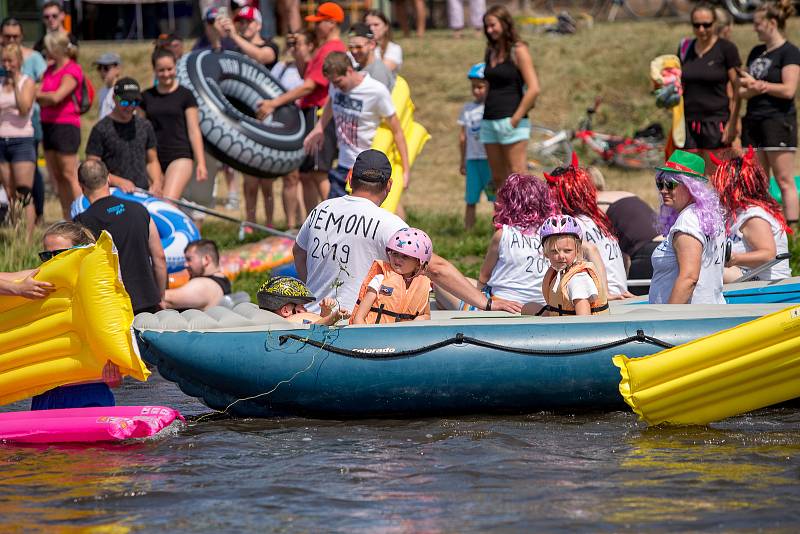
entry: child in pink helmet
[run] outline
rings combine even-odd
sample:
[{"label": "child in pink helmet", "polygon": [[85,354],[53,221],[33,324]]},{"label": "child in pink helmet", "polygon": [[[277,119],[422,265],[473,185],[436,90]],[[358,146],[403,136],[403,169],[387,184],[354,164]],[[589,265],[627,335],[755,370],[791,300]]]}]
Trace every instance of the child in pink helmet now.
[{"label": "child in pink helmet", "polygon": [[[608,300],[606,290],[593,264],[582,260],[581,247],[583,232],[577,220],[570,215],[554,215],[544,221],[539,230],[542,247],[550,265],[542,283],[542,292],[547,305],[543,308],[550,315],[593,315],[608,312]],[[531,313],[527,305],[523,309],[523,313]]]},{"label": "child in pink helmet", "polygon": [[389,261],[375,260],[362,284],[351,320],[351,324],[374,324],[416,320],[430,320],[429,294],[431,289],[430,279],[423,274],[432,256],[432,241],[424,231],[414,228],[404,228],[395,233],[388,242],[386,250]]}]

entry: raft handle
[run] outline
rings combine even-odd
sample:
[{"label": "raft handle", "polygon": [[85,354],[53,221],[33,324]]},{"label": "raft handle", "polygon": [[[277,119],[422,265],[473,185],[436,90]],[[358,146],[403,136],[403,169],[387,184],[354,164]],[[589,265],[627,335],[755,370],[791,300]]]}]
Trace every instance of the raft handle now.
[{"label": "raft handle", "polygon": [[598,351],[616,347],[632,342],[648,343],[664,349],[673,347],[675,345],[645,334],[643,330],[638,329],[636,335],[608,343],[573,349],[556,349],[542,350],[511,347],[490,342],[466,336],[462,333],[458,333],[453,337],[428,345],[414,349],[396,352],[368,353],[358,350],[341,348],[303,336],[292,334],[279,335],[279,344],[283,345],[290,340],[298,341],[338,355],[360,359],[396,359],[417,356],[450,345],[471,345],[523,355],[536,356],[568,356]]}]

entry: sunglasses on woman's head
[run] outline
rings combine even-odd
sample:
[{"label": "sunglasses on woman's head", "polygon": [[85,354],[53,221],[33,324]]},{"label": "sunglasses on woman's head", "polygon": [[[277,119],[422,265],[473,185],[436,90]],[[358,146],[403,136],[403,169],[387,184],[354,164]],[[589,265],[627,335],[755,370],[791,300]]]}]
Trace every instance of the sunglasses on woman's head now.
[{"label": "sunglasses on woman's head", "polygon": [[71,249],[55,249],[57,250],[45,251],[39,252],[38,256],[42,262],[47,261],[60,254]]},{"label": "sunglasses on woman's head", "polygon": [[698,29],[702,27],[702,28],[709,29],[713,26],[714,22],[693,22],[692,24],[695,29]]},{"label": "sunglasses on woman's head", "polygon": [[677,181],[670,179],[657,179],[656,184],[657,190],[662,191],[660,190],[665,189],[668,191],[672,191],[681,183]]}]

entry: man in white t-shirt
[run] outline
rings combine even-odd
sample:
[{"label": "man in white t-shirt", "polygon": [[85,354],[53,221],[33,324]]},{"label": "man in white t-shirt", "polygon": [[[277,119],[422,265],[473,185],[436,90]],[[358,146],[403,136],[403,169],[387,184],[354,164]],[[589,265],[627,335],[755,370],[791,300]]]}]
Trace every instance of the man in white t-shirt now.
[{"label": "man in white t-shirt", "polygon": [[329,172],[330,190],[329,199],[345,195],[345,180],[358,154],[371,147],[376,131],[383,119],[392,131],[404,171],[404,188],[408,187],[410,169],[406,141],[389,92],[385,86],[365,73],[355,71],[349,58],[345,53],[333,52],[326,57],[323,68],[324,75],[330,80],[329,97],[320,120],[305,139],[304,146],[308,153],[316,152],[320,147],[324,138],[324,129],[331,120],[335,121],[337,141],[339,149],[337,167]]},{"label": "man in white t-shirt", "polygon": [[[374,260],[386,260],[386,245],[389,238],[397,231],[408,226],[401,218],[379,207],[392,188],[391,166],[386,155],[379,151],[370,149],[360,153],[354,162],[351,180],[352,194],[323,201],[312,211],[300,229],[293,249],[294,259],[299,278],[305,282],[309,290],[319,300],[306,308],[310,311],[319,312],[318,302],[327,297],[336,299],[341,308],[353,309],[360,287]],[[502,310],[517,313],[521,308],[520,304],[497,298],[488,298],[473,285],[449,262],[434,254],[426,273],[434,283],[462,300],[482,309]]]}]

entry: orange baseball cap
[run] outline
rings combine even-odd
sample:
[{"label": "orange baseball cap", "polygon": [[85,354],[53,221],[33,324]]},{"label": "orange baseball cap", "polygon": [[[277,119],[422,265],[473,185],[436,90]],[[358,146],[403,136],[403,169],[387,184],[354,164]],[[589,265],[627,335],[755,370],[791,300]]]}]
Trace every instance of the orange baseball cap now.
[{"label": "orange baseball cap", "polygon": [[310,15],[305,17],[305,20],[309,22],[319,22],[325,20],[331,20],[340,23],[344,23],[344,11],[339,5],[333,2],[324,2],[318,6],[317,10],[315,15]]}]

